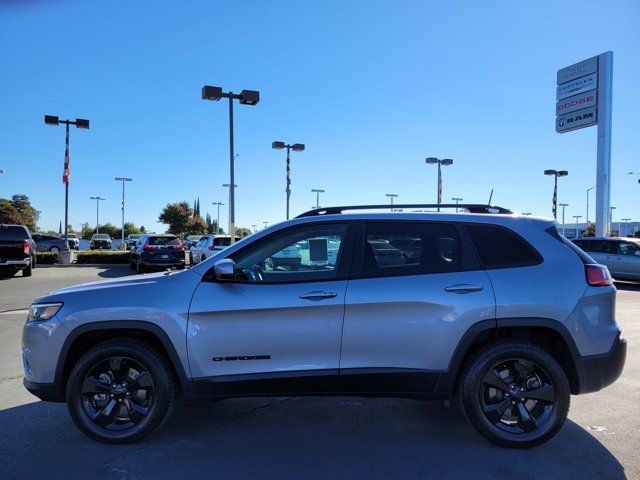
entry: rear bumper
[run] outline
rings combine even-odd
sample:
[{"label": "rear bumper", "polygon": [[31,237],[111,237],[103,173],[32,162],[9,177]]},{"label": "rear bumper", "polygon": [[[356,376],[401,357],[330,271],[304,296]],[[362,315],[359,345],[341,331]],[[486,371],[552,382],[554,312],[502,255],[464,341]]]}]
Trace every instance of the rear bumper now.
[{"label": "rear bumper", "polygon": [[576,359],[576,366],[580,379],[580,394],[598,391],[610,385],[619,378],[623,370],[626,358],[627,346],[627,342],[619,333],[616,338],[610,351],[604,354],[580,357]]},{"label": "rear bumper", "polygon": [[0,267],[27,267],[30,263],[30,258],[24,258],[26,259],[16,260],[9,260],[1,261],[0,263]]}]

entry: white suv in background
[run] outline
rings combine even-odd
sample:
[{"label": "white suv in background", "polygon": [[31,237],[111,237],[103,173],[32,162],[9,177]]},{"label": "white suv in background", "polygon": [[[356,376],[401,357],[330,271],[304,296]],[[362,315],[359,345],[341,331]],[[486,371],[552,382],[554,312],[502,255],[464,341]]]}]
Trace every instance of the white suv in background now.
[{"label": "white suv in background", "polygon": [[[231,237],[228,235],[220,235],[210,234],[205,236],[204,236],[196,243],[191,247],[189,255],[190,264],[194,265],[203,261],[209,258],[231,245]],[[240,241],[240,238],[236,236],[236,241]]]}]

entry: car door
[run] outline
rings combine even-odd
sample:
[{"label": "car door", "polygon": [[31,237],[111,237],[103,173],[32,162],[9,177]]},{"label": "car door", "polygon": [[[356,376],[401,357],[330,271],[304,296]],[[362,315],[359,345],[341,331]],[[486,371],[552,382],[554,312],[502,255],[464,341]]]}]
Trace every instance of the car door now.
[{"label": "car door", "polygon": [[32,238],[36,244],[36,250],[37,252],[46,251],[46,249],[43,243],[42,235],[40,234],[35,234],[31,236],[33,237]]},{"label": "car door", "polygon": [[618,254],[615,261],[616,269],[618,276],[629,279],[640,279],[640,244],[634,242],[622,241],[618,245]]},{"label": "car door", "polygon": [[[275,233],[248,245],[230,257],[236,262],[236,276],[231,282],[220,282],[206,275],[195,291],[190,308],[187,337],[190,367],[199,392],[203,394],[242,393],[274,393],[335,391],[337,384],[345,296],[352,241],[348,223],[320,223],[309,225],[300,225]],[[272,258],[284,249],[310,238],[339,238],[339,254],[331,261],[302,264],[297,270],[274,266]]]},{"label": "car door", "polygon": [[450,361],[458,343],[471,324],[484,320],[495,321],[495,304],[493,290],[486,272],[480,268],[479,263],[462,228],[452,223],[406,221],[388,221],[383,222],[365,222],[356,243],[355,266],[347,291],[340,368],[341,389],[348,392],[381,391],[424,392],[433,390],[440,374],[448,369]]}]

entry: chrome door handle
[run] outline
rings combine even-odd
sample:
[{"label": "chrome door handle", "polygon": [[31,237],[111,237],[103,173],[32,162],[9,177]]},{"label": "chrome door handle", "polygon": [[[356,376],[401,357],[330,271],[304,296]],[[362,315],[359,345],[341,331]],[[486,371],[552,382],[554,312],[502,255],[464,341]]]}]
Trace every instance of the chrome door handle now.
[{"label": "chrome door handle", "polygon": [[453,293],[464,294],[483,290],[483,287],[481,285],[473,284],[459,283],[461,284],[450,285],[452,286],[445,287],[445,291]]},{"label": "chrome door handle", "polygon": [[304,293],[298,296],[300,299],[313,300],[318,300],[330,298],[333,298],[337,296],[337,292],[325,291],[312,291],[310,292]]}]

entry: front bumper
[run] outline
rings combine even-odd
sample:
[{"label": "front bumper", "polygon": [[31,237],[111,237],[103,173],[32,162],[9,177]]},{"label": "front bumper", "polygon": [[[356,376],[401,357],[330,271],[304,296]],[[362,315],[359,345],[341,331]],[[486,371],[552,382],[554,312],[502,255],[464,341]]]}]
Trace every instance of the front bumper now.
[{"label": "front bumper", "polygon": [[24,377],[23,382],[24,387],[32,394],[44,401],[57,402],[65,402],[65,394],[62,390],[61,385],[57,383],[41,383],[31,382]]},{"label": "front bumper", "polygon": [[619,378],[623,370],[626,358],[627,345],[626,341],[619,332],[610,351],[604,354],[588,356],[583,356],[576,359],[575,363],[580,379],[580,394],[598,391],[610,385]]}]

